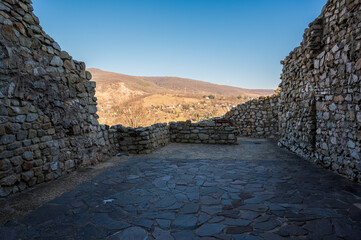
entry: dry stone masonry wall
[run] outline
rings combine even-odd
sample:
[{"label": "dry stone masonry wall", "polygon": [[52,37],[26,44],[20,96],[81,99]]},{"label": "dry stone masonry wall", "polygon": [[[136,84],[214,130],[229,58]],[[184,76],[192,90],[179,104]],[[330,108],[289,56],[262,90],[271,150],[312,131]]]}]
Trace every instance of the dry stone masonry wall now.
[{"label": "dry stone masonry wall", "polygon": [[34,15],[31,0],[1,0],[0,5],[0,197],[7,196],[46,181],[50,181],[77,168],[105,160],[116,152],[148,153],[171,142],[233,144],[237,143],[236,135],[258,137],[279,137],[280,144],[297,153],[356,181],[361,182],[361,7],[360,0],[329,0],[320,15],[305,32],[303,42],[282,62],[284,66],[281,85],[280,95],[255,100],[239,105],[224,116],[226,122],[206,121],[197,123],[185,122],[175,122],[168,124],[157,124],[148,127],[135,129],[118,126],[109,127],[98,123],[95,93],[96,83],[91,81],[91,74],[85,70],[85,64],[75,60],[41,29],[38,18]]},{"label": "dry stone masonry wall", "polygon": [[118,152],[124,152],[136,154],[147,154],[172,142],[191,143],[225,144],[237,144],[236,133],[235,128],[226,123],[224,124],[217,124],[213,121],[204,121],[195,123],[191,123],[191,121],[186,121],[182,122],[172,122],[168,125],[164,123],[153,124],[152,126],[135,128],[125,127],[121,125],[112,126],[109,133],[111,141]]},{"label": "dry stone masonry wall", "polygon": [[110,128],[114,130],[115,136],[114,135],[116,146],[119,152],[126,152],[136,154],[143,154],[150,153],[155,150],[166,145],[170,142],[169,127],[164,123],[159,123],[151,126],[135,128],[125,127],[121,125],[117,125]]},{"label": "dry stone masonry wall", "polygon": [[96,112],[95,83],[90,81],[91,77],[90,73],[85,70],[85,64],[74,60],[49,36],[42,29],[36,16],[32,13],[33,9],[29,0],[2,0],[0,4],[0,196],[5,196],[25,189],[39,183],[57,178],[63,174],[74,170],[80,166],[89,164],[104,160],[113,150],[109,141],[107,127],[98,125]]},{"label": "dry stone masonry wall", "polygon": [[282,62],[284,66],[283,70],[280,97],[280,143],[293,151],[341,174],[355,181],[361,182],[361,74],[361,2],[357,0],[330,0],[323,9],[322,13],[305,31],[303,42]]},{"label": "dry stone masonry wall", "polygon": [[224,118],[231,120],[234,124],[237,129],[237,134],[240,136],[270,138],[276,138],[278,134],[278,95],[267,97],[262,97],[240,104],[225,114]]},{"label": "dry stone masonry wall", "polygon": [[170,138],[172,142],[183,143],[196,143],[219,144],[237,144],[236,131],[235,127],[230,126],[228,123],[217,123],[214,121],[203,121],[195,123],[191,123],[191,121],[186,121],[182,122],[171,122],[169,126],[170,130]]}]

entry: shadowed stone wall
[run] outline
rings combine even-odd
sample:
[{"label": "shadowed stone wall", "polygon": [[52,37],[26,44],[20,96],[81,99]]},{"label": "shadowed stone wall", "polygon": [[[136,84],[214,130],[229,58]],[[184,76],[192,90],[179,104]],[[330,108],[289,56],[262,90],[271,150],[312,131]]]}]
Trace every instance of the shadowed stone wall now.
[{"label": "shadowed stone wall", "polygon": [[196,143],[219,144],[237,144],[236,131],[235,127],[230,126],[228,123],[217,123],[214,121],[202,121],[194,123],[191,123],[191,121],[181,121],[179,122],[172,122],[169,124],[170,138],[172,142],[185,143]]},{"label": "shadowed stone wall", "polygon": [[145,127],[133,128],[129,127],[125,127],[121,125],[112,126],[110,130],[114,130],[114,136],[117,149],[121,152],[126,152],[136,154],[143,154],[150,153],[155,150],[169,144],[170,140],[169,129],[168,125],[165,123],[159,123],[151,126]]},{"label": "shadowed stone wall", "polygon": [[280,143],[295,152],[356,181],[361,182],[361,108],[361,2],[357,0],[330,0],[324,8],[321,15],[306,29],[301,45],[291,52],[289,56],[282,62],[284,66],[283,70],[280,97]]},{"label": "shadowed stone wall", "polygon": [[330,0],[323,9],[321,14],[305,31],[304,38],[300,46],[294,49],[282,63],[284,65],[280,86],[281,90],[278,96],[269,98],[261,98],[239,105],[226,114],[224,118],[233,120],[240,136],[267,137],[279,135],[279,144],[304,157],[312,160],[345,176],[354,181],[361,182],[361,26],[361,0]]},{"label": "shadowed stone wall", "polygon": [[237,141],[235,128],[226,123],[217,124],[213,121],[203,121],[195,123],[191,123],[190,121],[171,122],[168,126],[166,123],[159,123],[146,127],[133,128],[120,125],[112,126],[109,131],[109,138],[119,152],[126,152],[134,154],[145,154],[150,153],[159,148],[163,147],[171,142],[192,143],[223,144],[237,144]]},{"label": "shadowed stone wall", "polygon": [[223,118],[227,119],[232,120],[239,136],[251,137],[272,138],[277,137],[278,133],[278,97],[279,96],[275,95],[270,97],[262,97],[240,104],[225,114]]},{"label": "shadowed stone wall", "polygon": [[5,0],[0,2],[0,196],[5,196],[25,189],[39,183],[57,178],[63,174],[74,170],[80,166],[92,164],[105,159],[113,150],[108,138],[108,127],[99,125],[96,113],[95,82],[90,82],[91,74],[85,71],[85,64],[74,60],[49,36],[42,29],[36,16],[32,13],[33,9],[29,0]]}]

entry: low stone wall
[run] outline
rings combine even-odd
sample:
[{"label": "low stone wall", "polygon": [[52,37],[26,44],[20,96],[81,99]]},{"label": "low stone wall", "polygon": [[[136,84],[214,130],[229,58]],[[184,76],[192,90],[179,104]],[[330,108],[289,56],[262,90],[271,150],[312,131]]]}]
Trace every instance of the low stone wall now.
[{"label": "low stone wall", "polygon": [[237,130],[237,134],[241,136],[257,137],[268,138],[276,138],[278,134],[278,95],[267,97],[262,97],[240,104],[225,114],[223,118],[227,119],[232,120]]},{"label": "low stone wall", "polygon": [[203,121],[195,123],[191,123],[191,121],[187,121],[183,122],[170,122],[169,127],[171,142],[184,143],[196,143],[219,144],[237,144],[236,129],[227,123],[215,123],[215,121]]},{"label": "low stone wall", "polygon": [[237,140],[235,134],[236,133],[235,128],[226,123],[217,124],[213,121],[206,121],[194,123],[190,121],[185,121],[183,122],[173,122],[168,125],[164,123],[160,123],[145,127],[133,128],[120,125],[112,126],[109,130],[109,141],[115,148],[119,152],[125,152],[133,154],[147,154],[172,142],[185,143],[197,143],[220,144],[237,144]]},{"label": "low stone wall", "polygon": [[150,153],[155,150],[168,144],[170,140],[169,131],[169,127],[164,123],[159,123],[151,126],[145,127],[133,128],[129,127],[125,127],[121,125],[112,126],[111,128],[116,148],[121,152],[126,152],[134,154],[143,154]]}]

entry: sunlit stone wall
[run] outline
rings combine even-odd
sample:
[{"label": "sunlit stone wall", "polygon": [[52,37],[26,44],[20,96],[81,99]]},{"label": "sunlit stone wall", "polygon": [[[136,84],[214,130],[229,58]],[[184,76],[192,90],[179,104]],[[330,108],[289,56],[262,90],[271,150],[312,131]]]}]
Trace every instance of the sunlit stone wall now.
[{"label": "sunlit stone wall", "polygon": [[275,96],[262,97],[240,104],[225,114],[224,118],[231,120],[236,128],[239,136],[249,137],[266,138],[276,138],[278,135],[278,95],[273,95]]},{"label": "sunlit stone wall", "polygon": [[361,2],[357,0],[330,0],[324,8],[321,14],[306,30],[301,45],[291,52],[289,56],[282,62],[284,66],[282,76],[280,99],[280,131],[280,143],[291,150],[326,167],[346,176],[350,179],[361,182],[361,74]]}]

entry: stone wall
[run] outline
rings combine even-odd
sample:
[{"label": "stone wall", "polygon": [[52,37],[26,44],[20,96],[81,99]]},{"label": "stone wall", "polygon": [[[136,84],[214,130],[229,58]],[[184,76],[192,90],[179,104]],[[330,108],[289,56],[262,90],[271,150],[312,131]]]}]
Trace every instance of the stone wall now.
[{"label": "stone wall", "polygon": [[295,152],[343,175],[355,181],[361,182],[361,108],[361,2],[357,0],[330,0],[324,8],[321,15],[306,29],[301,46],[292,51],[288,57],[282,62],[284,66],[283,70],[280,97],[280,143]]},{"label": "stone wall", "polygon": [[136,154],[143,154],[150,153],[155,150],[166,145],[170,142],[169,127],[164,123],[159,123],[151,126],[145,127],[133,128],[129,127],[125,127],[121,125],[112,126],[111,129],[114,130],[114,138],[116,147],[119,152],[126,152]]},{"label": "stone wall", "polygon": [[234,127],[232,127],[228,124],[217,124],[213,121],[206,121],[194,123],[190,121],[185,121],[183,122],[172,122],[168,125],[164,123],[160,123],[145,127],[133,128],[120,125],[112,126],[109,131],[109,137],[110,141],[118,152],[123,152],[135,154],[145,154],[150,153],[159,148],[163,147],[171,142],[186,143],[196,143],[219,144],[237,144],[237,140],[235,134],[236,132]]},{"label": "stone wall", "polygon": [[191,121],[186,121],[182,122],[171,122],[169,125],[170,136],[171,142],[184,143],[196,143],[219,144],[237,144],[236,132],[235,128],[226,123],[217,123],[214,121],[203,121],[195,123],[191,123]]},{"label": "stone wall", "polygon": [[234,108],[229,111],[223,118],[227,119],[232,120],[237,130],[238,135],[247,137],[276,138],[278,134],[278,95],[273,95],[275,96],[262,97],[240,104]]},{"label": "stone wall", "polygon": [[29,0],[2,0],[0,4],[0,196],[5,196],[25,189],[39,183],[57,178],[63,174],[74,170],[80,166],[95,163],[103,160],[114,151],[109,141],[107,127],[98,125],[96,112],[95,83],[90,81],[91,77],[90,73],[85,71],[85,64],[74,60],[49,36],[42,29],[36,16],[32,13],[33,9]]},{"label": "stone wall", "polygon": [[[43,182],[55,179],[80,167],[106,160],[110,156],[120,151],[135,153],[148,153],[171,142],[237,144],[236,133],[243,136],[262,137],[275,137],[279,131],[280,144],[297,153],[356,181],[361,182],[361,33],[361,0],[330,0],[324,8],[320,17],[315,20],[305,32],[303,42],[282,62],[284,66],[279,97],[260,98],[238,106],[224,116],[234,121],[236,128],[227,123],[218,123],[211,121],[193,123],[189,121],[166,124],[158,124],[144,128],[133,129],[120,126],[110,127],[98,124],[96,111],[95,82],[91,82],[91,74],[85,70],[85,63],[76,61],[42,30],[38,18],[34,15],[30,0],[2,0],[0,4],[0,196],[6,196]],[[277,112],[279,116],[279,129],[277,132]]]}]

